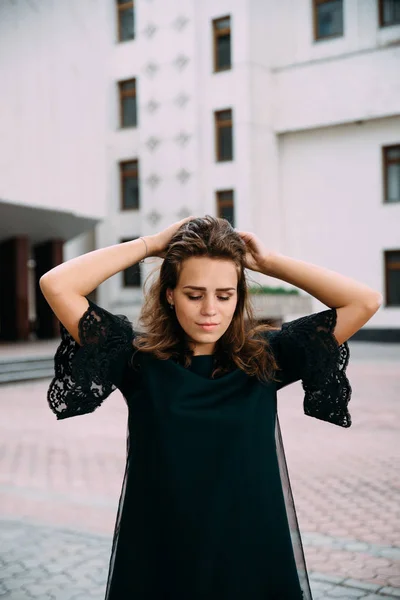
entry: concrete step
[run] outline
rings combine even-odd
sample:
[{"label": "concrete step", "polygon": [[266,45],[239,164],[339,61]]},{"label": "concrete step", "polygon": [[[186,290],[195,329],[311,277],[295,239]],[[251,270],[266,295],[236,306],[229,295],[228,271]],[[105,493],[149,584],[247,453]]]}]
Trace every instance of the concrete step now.
[{"label": "concrete step", "polygon": [[54,375],[54,356],[42,356],[40,357],[10,357],[0,359],[0,383],[8,383],[20,381],[35,380],[45,378],[52,378]]}]

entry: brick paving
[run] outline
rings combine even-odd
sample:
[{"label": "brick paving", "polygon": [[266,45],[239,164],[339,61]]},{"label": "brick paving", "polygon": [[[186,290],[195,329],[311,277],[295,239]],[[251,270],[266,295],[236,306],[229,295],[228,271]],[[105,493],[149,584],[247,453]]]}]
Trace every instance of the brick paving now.
[{"label": "brick paving", "polygon": [[[64,600],[103,599],[111,544],[111,539],[124,468],[126,435],[126,406],[120,393],[116,392],[94,413],[58,422],[46,405],[47,380],[1,386],[0,394],[0,597],[5,600]],[[347,372],[353,388],[350,410],[353,420],[352,428],[345,429],[302,415],[302,385],[298,382],[278,392],[278,400],[281,427],[314,600],[337,598],[361,598],[365,600],[400,597],[400,346],[392,345],[384,357],[375,344],[350,343],[351,359]]]}]

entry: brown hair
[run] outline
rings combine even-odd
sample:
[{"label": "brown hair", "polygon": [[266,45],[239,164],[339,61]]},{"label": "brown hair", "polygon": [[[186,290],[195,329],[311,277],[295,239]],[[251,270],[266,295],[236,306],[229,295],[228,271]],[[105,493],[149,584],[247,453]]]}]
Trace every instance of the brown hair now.
[{"label": "brown hair", "polygon": [[165,250],[163,263],[151,275],[159,271],[159,275],[147,290],[147,278],[144,287],[145,296],[139,320],[145,329],[145,333],[138,333],[134,340],[134,345],[139,351],[152,353],[156,358],[164,360],[172,358],[180,362],[186,367],[190,365],[193,352],[185,342],[185,334],[167,300],[166,292],[167,288],[174,289],[178,283],[183,261],[194,256],[206,256],[210,258],[232,260],[236,266],[238,276],[237,305],[231,322],[227,330],[215,344],[215,366],[212,377],[221,376],[235,366],[247,373],[264,381],[274,380],[274,373],[278,367],[264,332],[279,329],[267,324],[257,324],[249,296],[244,264],[246,249],[242,239],[227,220],[207,215],[203,218],[195,218],[185,223],[176,231]]}]

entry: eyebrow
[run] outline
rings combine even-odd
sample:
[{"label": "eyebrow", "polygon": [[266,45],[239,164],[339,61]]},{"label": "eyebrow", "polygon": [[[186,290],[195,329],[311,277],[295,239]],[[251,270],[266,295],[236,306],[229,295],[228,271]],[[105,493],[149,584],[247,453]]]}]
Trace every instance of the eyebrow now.
[{"label": "eyebrow", "polygon": [[[193,286],[184,286],[183,290],[184,289],[188,288],[197,290],[202,291],[206,291],[206,289],[205,287]],[[234,291],[237,289],[233,287],[228,287],[230,288],[216,288],[216,291]]]}]

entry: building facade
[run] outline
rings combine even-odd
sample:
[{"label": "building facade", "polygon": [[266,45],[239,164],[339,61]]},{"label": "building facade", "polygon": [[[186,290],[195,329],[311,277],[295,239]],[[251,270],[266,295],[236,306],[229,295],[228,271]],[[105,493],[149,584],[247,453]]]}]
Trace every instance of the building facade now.
[{"label": "building facade", "polygon": [[[179,2],[154,0],[26,1],[15,3],[8,0],[0,4],[0,81],[2,89],[0,107],[0,259],[9,265],[0,278],[10,298],[24,296],[32,331],[49,336],[49,310],[43,305],[36,285],[41,273],[58,262],[90,250],[156,232],[189,214],[223,216],[240,229],[254,231],[268,247],[290,256],[325,266],[361,281],[382,292],[385,303],[358,335],[359,339],[400,340],[400,13],[397,0],[213,0]],[[136,321],[143,298],[142,284],[159,259],[153,259],[108,279],[96,291],[96,301],[114,312],[123,312]],[[303,309],[285,302],[285,296],[275,298],[284,320],[325,307],[315,299],[302,293]],[[264,285],[292,288],[276,279],[252,273],[251,280]],[[0,336],[11,309],[8,302],[0,304]],[[19,266],[26,261],[28,278],[8,257],[19,253]]]}]

